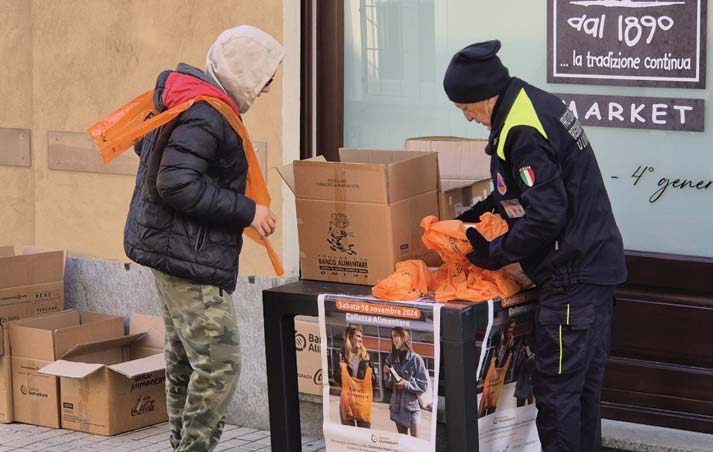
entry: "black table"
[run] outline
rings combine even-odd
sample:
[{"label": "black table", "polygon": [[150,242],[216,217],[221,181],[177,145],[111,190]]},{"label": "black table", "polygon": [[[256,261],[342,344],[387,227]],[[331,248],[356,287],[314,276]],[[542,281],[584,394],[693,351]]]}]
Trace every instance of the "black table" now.
[{"label": "black table", "polygon": [[[318,316],[318,297],[322,294],[333,294],[363,296],[370,296],[370,287],[313,281],[300,281],[263,291],[263,300],[271,441],[272,452],[301,452],[301,434],[296,359],[294,315]],[[450,302],[441,309],[441,355],[445,375],[446,429],[449,452],[478,452],[477,418],[475,319],[475,303]]]}]

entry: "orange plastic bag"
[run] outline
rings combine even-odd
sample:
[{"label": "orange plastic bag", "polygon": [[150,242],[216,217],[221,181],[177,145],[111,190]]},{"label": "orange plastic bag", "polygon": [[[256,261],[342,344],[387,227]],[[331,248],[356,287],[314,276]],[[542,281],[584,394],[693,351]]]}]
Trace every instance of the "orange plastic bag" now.
[{"label": "orange plastic bag", "polygon": [[443,265],[431,274],[431,280],[430,289],[435,292],[435,300],[438,302],[444,302],[458,299],[457,290],[457,286],[467,279],[467,274],[464,268],[467,264],[452,262]]},{"label": "orange plastic bag", "polygon": [[479,223],[473,225],[478,231],[487,241],[491,241],[500,236],[508,232],[509,228],[507,223],[503,218],[498,215],[487,212],[481,215]]},{"label": "orange plastic bag", "polygon": [[441,302],[453,300],[461,300],[479,302],[499,297],[504,298],[509,297],[521,290],[520,285],[503,270],[489,271],[476,267],[469,262],[466,255],[472,251],[472,247],[467,239],[465,232],[468,227],[475,227],[488,242],[508,232],[507,222],[498,215],[486,213],[480,217],[480,222],[475,224],[463,223],[457,220],[438,221],[436,217],[430,216],[423,219],[421,225],[426,230],[422,239],[428,248],[437,251],[444,261],[444,265],[432,274],[430,288],[435,294],[436,301]]},{"label": "orange plastic bag", "polygon": [[433,216],[428,216],[422,219],[420,225],[425,231],[422,236],[422,240],[426,248],[437,252],[444,262],[459,262],[464,263],[468,261],[465,255],[473,251],[472,247],[465,233],[466,227],[464,223],[458,220],[453,220],[439,221],[437,217]]},{"label": "orange plastic bag", "polygon": [[428,290],[430,278],[430,273],[424,262],[420,260],[409,260],[396,263],[395,267],[396,271],[385,279],[379,281],[377,285],[372,288],[372,294],[377,298],[391,301],[412,300],[420,298],[428,294]]},{"label": "orange plastic bag", "polygon": [[498,215],[490,213],[484,213],[480,218],[480,223],[464,223],[458,220],[450,220],[440,221],[434,216],[428,216],[422,219],[420,224],[425,230],[422,239],[427,248],[436,251],[444,262],[457,262],[464,263],[468,262],[465,256],[473,251],[466,234],[467,227],[475,227],[484,238],[489,241],[504,234],[508,231],[507,222]]},{"label": "orange plastic bag", "polygon": [[[119,155],[135,144],[151,131],[169,122],[197,102],[207,102],[224,116],[242,140],[248,164],[246,195],[258,204],[269,206],[271,199],[252,143],[245,127],[233,109],[222,100],[208,96],[199,96],[160,113],[156,112],[153,100],[153,90],[140,95],[90,127],[87,132],[98,145],[104,164],[108,164]],[[276,274],[281,276],[285,273],[281,262],[268,240],[263,240],[253,228],[246,228],[243,233],[259,244],[265,247]]]},{"label": "orange plastic bag", "polygon": [[356,420],[364,422],[371,422],[373,397],[372,368],[368,365],[363,380],[350,376],[347,369],[347,364],[342,362],[340,367],[342,386],[342,393],[340,399],[340,409],[342,418],[346,420]]},{"label": "orange plastic bag", "polygon": [[472,265],[466,255],[474,250],[466,236],[467,227],[475,227],[488,242],[508,232],[507,222],[498,215],[486,213],[480,217],[480,222],[476,224],[469,224],[456,220],[439,221],[436,216],[429,216],[422,219],[421,224],[425,231],[421,239],[428,249],[436,251],[445,263],[440,268],[430,274],[430,278],[419,275],[428,274],[425,264],[421,261],[406,261],[396,265],[396,272],[380,282],[372,290],[372,294],[379,299],[395,301],[416,299],[425,295],[427,291],[422,284],[426,281],[427,289],[434,292],[436,301],[441,302],[460,300],[478,302],[500,297],[505,298],[512,296],[524,287],[504,269],[495,271],[488,271]]},{"label": "orange plastic bag", "polygon": [[510,367],[512,360],[512,354],[510,354],[506,360],[505,364],[501,368],[496,367],[496,360],[494,356],[491,360],[490,365],[484,380],[483,392],[482,392],[479,411],[481,417],[496,410],[499,400],[503,390],[504,382],[507,373]]}]

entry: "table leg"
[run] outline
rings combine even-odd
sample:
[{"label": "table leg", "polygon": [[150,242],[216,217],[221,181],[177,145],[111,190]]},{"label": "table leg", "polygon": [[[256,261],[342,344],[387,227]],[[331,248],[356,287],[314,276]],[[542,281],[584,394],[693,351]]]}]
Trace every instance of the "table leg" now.
[{"label": "table leg", "polygon": [[266,301],[264,305],[264,317],[266,361],[271,437],[271,448],[273,452],[301,452],[301,434],[296,359],[294,314],[285,313],[279,308],[278,303],[271,303]]},{"label": "table leg", "polygon": [[479,448],[477,432],[477,383],[475,378],[476,366],[475,357],[476,349],[474,340],[463,342],[449,341],[443,340],[442,345],[442,353],[446,383],[446,428],[449,452],[477,452]]}]

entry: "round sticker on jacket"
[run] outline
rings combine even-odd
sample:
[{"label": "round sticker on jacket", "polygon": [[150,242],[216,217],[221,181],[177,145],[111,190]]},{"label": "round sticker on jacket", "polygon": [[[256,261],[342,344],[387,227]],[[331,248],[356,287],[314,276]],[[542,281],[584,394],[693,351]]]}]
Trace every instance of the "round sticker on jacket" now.
[{"label": "round sticker on jacket", "polygon": [[503,178],[501,174],[498,171],[497,176],[497,189],[500,195],[505,195],[507,191],[507,188]]}]

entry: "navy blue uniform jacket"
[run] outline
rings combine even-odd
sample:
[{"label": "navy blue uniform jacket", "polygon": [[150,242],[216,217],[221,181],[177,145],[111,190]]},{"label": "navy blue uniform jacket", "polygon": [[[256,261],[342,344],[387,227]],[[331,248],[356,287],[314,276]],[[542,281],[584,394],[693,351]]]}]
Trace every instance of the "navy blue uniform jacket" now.
[{"label": "navy blue uniform jacket", "polygon": [[[495,189],[484,202],[488,210],[493,209],[507,219],[511,231],[490,243],[491,266],[498,267],[520,261],[525,272],[538,286],[557,288],[577,284],[616,285],[626,280],[625,260],[622,240],[592,147],[580,123],[559,99],[514,77],[495,105],[491,132],[486,150],[491,156],[491,173]],[[466,211],[459,219],[474,221]]]}]

